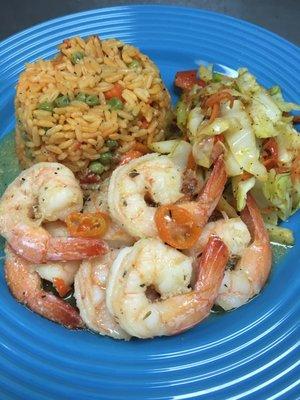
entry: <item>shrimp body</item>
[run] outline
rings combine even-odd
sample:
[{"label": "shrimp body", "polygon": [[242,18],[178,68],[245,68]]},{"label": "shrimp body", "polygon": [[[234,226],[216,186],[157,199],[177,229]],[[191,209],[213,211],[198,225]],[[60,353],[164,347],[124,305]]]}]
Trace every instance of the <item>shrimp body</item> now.
[{"label": "shrimp body", "polygon": [[253,198],[248,195],[245,209],[242,211],[241,216],[251,234],[252,243],[243,250],[240,259],[234,269],[226,269],[224,276],[216,302],[219,305],[225,310],[236,308],[244,304],[251,298],[259,293],[265,284],[270,272],[272,259],[269,237],[259,210]]},{"label": "shrimp body", "polygon": [[[89,191],[87,199],[85,202],[83,210],[85,212],[103,212],[109,214],[108,203],[108,195],[109,179],[105,179],[103,182],[101,182],[98,189]],[[110,223],[107,231],[102,238],[106,241],[110,248],[118,248],[126,246],[129,246],[134,243],[134,238],[131,236],[114,221],[110,221]]]},{"label": "shrimp body", "polygon": [[211,235],[217,236],[222,239],[229,251],[230,255],[235,256],[242,256],[243,252],[250,242],[251,238],[249,231],[246,225],[239,216],[235,218],[223,219],[207,223],[204,228],[196,244],[189,250],[185,251],[186,254],[190,256],[195,257],[200,254],[201,254]]},{"label": "shrimp body", "polygon": [[155,154],[149,154],[133,160],[126,164],[118,167],[113,173],[110,180],[108,194],[108,203],[110,213],[114,221],[120,225],[132,236],[140,238],[157,236],[157,231],[154,220],[156,206],[165,204],[174,203],[184,195],[181,193],[182,179],[182,175],[183,171],[167,156]]},{"label": "shrimp body", "polygon": [[73,174],[67,167],[57,163],[39,163],[24,171],[8,186],[0,202],[0,234],[4,236],[16,253],[30,261],[37,263],[53,260],[76,260],[95,255],[104,254],[107,250],[107,245],[101,240],[78,238],[54,238],[41,226],[42,222],[64,220],[69,213],[82,210],[83,198],[80,187]]},{"label": "shrimp body", "polygon": [[[70,287],[74,282],[74,278],[76,273],[79,268],[81,261],[77,260],[75,261],[66,261],[62,262],[56,261],[50,261],[46,263],[42,264],[36,264],[34,267],[35,271],[39,274],[40,277],[51,282],[55,284],[56,280],[58,279],[62,281],[66,287]],[[63,222],[59,221],[44,223],[44,228],[50,233],[52,237],[64,237],[66,238],[68,234],[66,226]]]},{"label": "shrimp body", "polygon": [[[216,237],[210,240],[198,264],[196,282],[193,291],[190,287],[192,275],[192,259],[156,239],[140,239],[133,247],[122,249],[113,264],[108,283],[106,300],[108,308],[115,317],[123,329],[133,336],[141,338],[148,338],[164,335],[174,335],[195,325],[208,315],[218,293],[228,256],[227,247]],[[154,289],[160,298],[153,301],[147,293],[149,288]]]},{"label": "shrimp body", "polygon": [[76,274],[74,287],[75,289],[74,293],[81,316],[88,328],[103,335],[107,335],[117,339],[129,339],[130,337],[119,325],[110,313],[106,305],[106,288],[109,271],[112,264],[118,253],[118,251],[114,250],[101,257],[97,257],[90,260],[83,261],[77,274]]},{"label": "shrimp body", "polygon": [[8,285],[14,297],[19,301],[27,306],[27,307],[46,318],[59,323],[70,329],[79,328],[84,326],[82,319],[76,309],[61,299],[50,293],[42,290],[41,279],[37,272],[36,273],[32,264],[19,256],[13,251],[9,245],[6,245],[5,252],[6,256],[5,265],[5,277]]}]

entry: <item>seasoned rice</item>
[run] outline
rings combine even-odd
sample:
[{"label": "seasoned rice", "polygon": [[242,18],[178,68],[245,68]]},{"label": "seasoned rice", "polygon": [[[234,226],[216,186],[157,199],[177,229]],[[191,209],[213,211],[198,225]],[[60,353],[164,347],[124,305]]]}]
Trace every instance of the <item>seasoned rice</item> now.
[{"label": "seasoned rice", "polygon": [[[84,39],[77,37],[66,40],[59,46],[60,53],[52,60],[39,60],[32,64],[28,64],[19,79],[15,101],[16,119],[17,117],[16,132],[17,153],[21,164],[25,168],[37,162],[46,161],[55,161],[62,162],[75,172],[84,170],[92,160],[97,160],[101,153],[108,151],[105,141],[109,139],[118,141],[117,153],[121,153],[130,150],[138,142],[148,145],[152,142],[163,139],[167,118],[170,108],[170,96],[163,83],[157,66],[136,48],[115,39],[102,40],[94,36]],[[106,98],[107,92],[114,88],[115,84],[121,85],[121,109],[114,109]],[[92,106],[78,99],[77,95],[96,96],[97,105]],[[68,104],[56,104],[56,100],[66,95]],[[50,104],[50,110],[41,109],[43,104]],[[80,57],[73,57],[79,53]]]}]

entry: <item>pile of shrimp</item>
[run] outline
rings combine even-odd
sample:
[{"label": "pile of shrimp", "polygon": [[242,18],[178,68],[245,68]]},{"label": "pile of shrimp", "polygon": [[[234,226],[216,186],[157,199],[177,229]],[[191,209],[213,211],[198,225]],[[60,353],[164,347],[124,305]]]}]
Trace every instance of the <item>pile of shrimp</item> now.
[{"label": "pile of shrimp", "polygon": [[[67,167],[57,163],[39,163],[24,171],[9,185],[0,202],[0,233],[6,240],[5,276],[9,289],[16,299],[38,314],[72,329],[86,327],[94,331],[117,339],[144,338],[177,334],[195,326],[209,315],[214,304],[229,310],[239,307],[261,291],[270,273],[271,263],[270,243],[262,218],[253,198],[248,194],[246,206],[238,218],[230,218],[217,212],[216,208],[225,187],[227,176],[222,154],[217,158],[207,179],[197,183],[197,193],[186,193],[187,179],[197,179],[195,172],[166,155],[151,153],[132,160],[120,166],[94,190],[84,193],[74,175]],[[73,286],[76,308],[67,303],[64,298]],[[52,282],[56,293],[45,291],[43,280]],[[99,220],[106,228],[98,231]],[[70,228],[70,222],[75,221],[75,230]]]}]

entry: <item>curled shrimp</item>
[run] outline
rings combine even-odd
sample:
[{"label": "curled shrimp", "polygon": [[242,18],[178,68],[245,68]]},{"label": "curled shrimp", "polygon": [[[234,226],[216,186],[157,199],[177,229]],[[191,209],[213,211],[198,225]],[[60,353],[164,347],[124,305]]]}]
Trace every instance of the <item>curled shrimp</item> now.
[{"label": "curled shrimp", "polygon": [[55,260],[76,260],[105,253],[108,249],[106,244],[101,240],[81,238],[61,237],[53,237],[41,226],[42,222],[64,220],[69,213],[82,210],[83,198],[80,187],[73,174],[67,167],[57,163],[38,163],[23,172],[9,185],[0,201],[0,233],[9,243],[16,253],[28,260],[37,263]]},{"label": "curled shrimp", "polygon": [[233,269],[226,269],[224,277],[215,303],[219,305],[225,310],[236,308],[244,304],[251,298],[259,293],[265,284],[271,270],[272,257],[269,237],[259,210],[253,198],[248,194],[245,210],[242,211],[241,216],[251,234],[252,243],[243,250],[241,254],[241,258]]},{"label": "curled shrimp", "polygon": [[[218,293],[228,258],[228,249],[218,237],[211,237],[197,265],[196,282],[192,291],[190,287],[192,275],[192,259],[178,251],[164,244],[157,239],[140,239],[133,247],[122,249],[113,264],[108,283],[106,300],[108,308],[123,329],[133,336],[141,338],[148,338],[165,335],[173,335],[192,327],[198,323],[208,315]],[[158,299],[154,300],[147,294],[149,288],[157,293]]]},{"label": "curled shrimp", "polygon": [[124,165],[118,167],[113,173],[110,180],[108,192],[108,200],[109,210],[113,220],[128,232],[131,236],[140,238],[157,236],[157,231],[154,220],[154,217],[157,205],[173,203],[183,196],[181,192],[182,180],[182,175],[183,171],[167,156],[161,155],[155,153],[143,156],[133,160]]},{"label": "curled shrimp", "polygon": [[[109,177],[99,184],[98,190],[91,190],[88,192],[88,196],[84,204],[83,212],[103,212],[109,214],[108,203],[108,197]],[[103,236],[102,239],[106,241],[110,248],[119,248],[130,245],[134,243],[134,238],[131,236],[114,221],[111,220],[108,226],[108,230],[106,232]]]},{"label": "curled shrimp", "polygon": [[227,175],[223,158],[223,155],[220,155],[217,160],[209,177],[201,191],[196,201],[190,201],[177,204],[186,209],[195,216],[198,226],[202,228],[205,226],[209,218],[215,209],[222,195],[227,179]]},{"label": "curled shrimp", "polygon": [[42,285],[41,278],[35,270],[32,264],[19,256],[13,251],[9,245],[6,245],[5,252],[6,256],[5,265],[5,277],[10,290],[14,297],[20,302],[24,304],[30,309],[46,318],[59,323],[70,329],[80,328],[84,326],[83,322],[77,310],[63,300],[50,293],[43,290]]},{"label": "curled shrimp", "polygon": [[130,337],[118,324],[110,313],[106,305],[106,288],[109,271],[112,264],[118,253],[118,250],[112,250],[103,256],[83,261],[78,272],[76,274],[74,286],[75,289],[74,294],[81,316],[88,328],[103,335],[107,335],[117,339],[129,339]]}]

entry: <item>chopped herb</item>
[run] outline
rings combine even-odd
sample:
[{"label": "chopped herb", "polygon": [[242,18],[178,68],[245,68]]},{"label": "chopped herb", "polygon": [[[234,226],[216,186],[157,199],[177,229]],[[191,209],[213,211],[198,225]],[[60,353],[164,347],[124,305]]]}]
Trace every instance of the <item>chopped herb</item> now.
[{"label": "chopped herb", "polygon": [[150,311],[149,311],[144,315],[143,320],[144,320],[150,316],[152,312]]},{"label": "chopped herb", "polygon": [[140,175],[135,169],[133,170],[129,173],[129,177],[131,178],[135,178],[136,176]]}]

